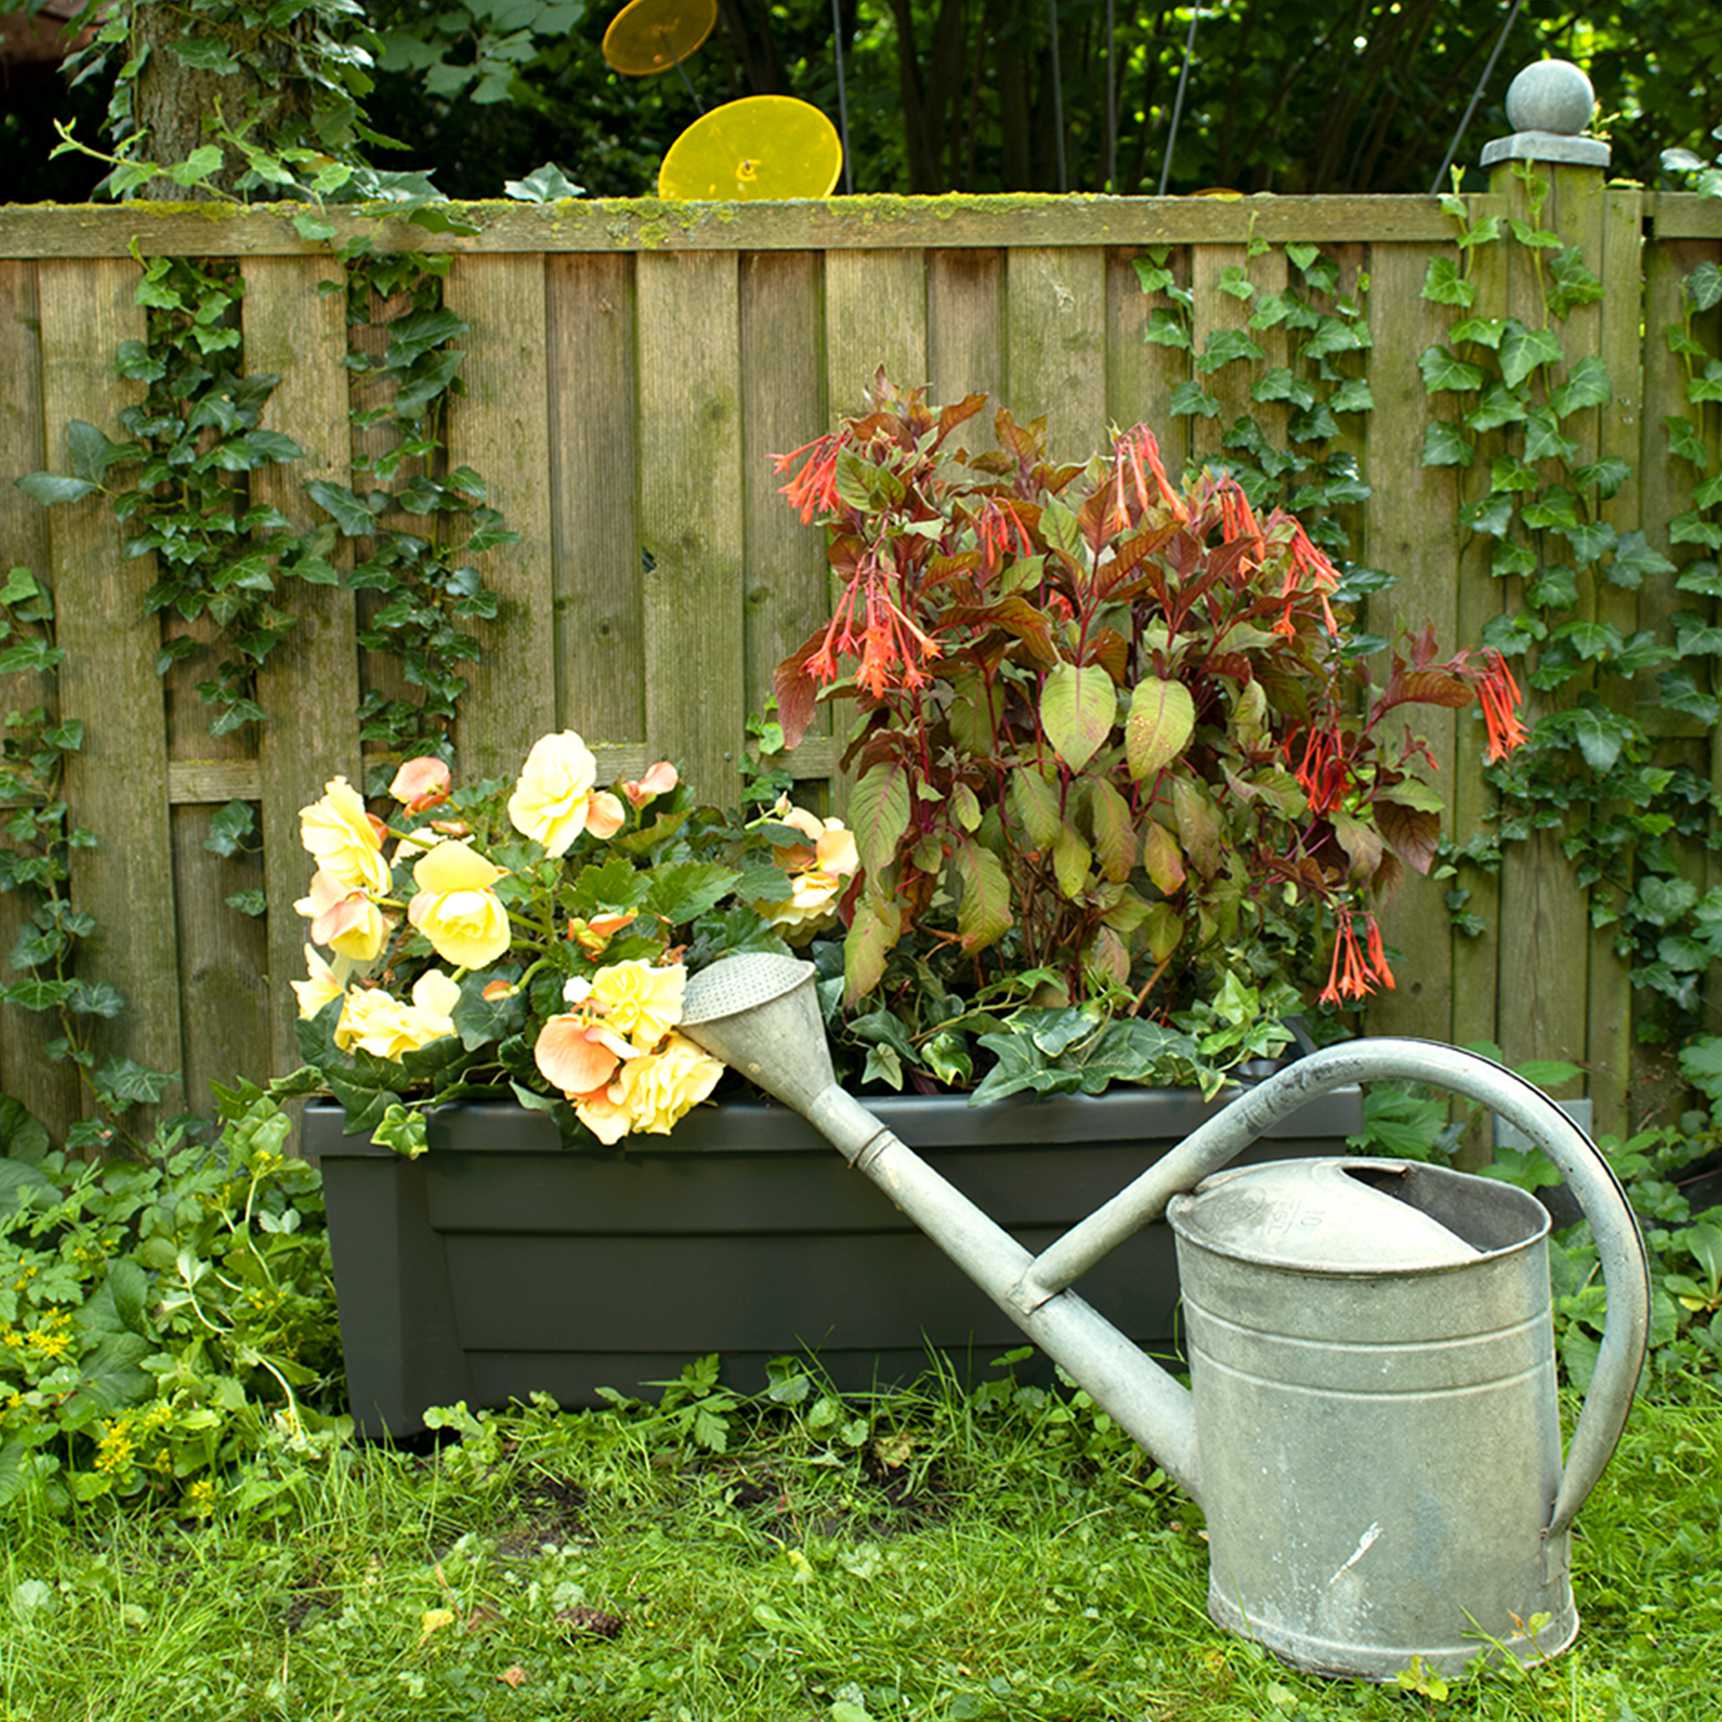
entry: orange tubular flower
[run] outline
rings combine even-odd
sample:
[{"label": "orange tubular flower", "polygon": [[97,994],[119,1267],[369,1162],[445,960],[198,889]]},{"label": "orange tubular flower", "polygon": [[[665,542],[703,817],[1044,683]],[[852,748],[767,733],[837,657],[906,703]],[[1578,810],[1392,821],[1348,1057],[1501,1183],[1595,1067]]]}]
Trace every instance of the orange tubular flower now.
[{"label": "orange tubular flower", "polygon": [[1387,962],[1378,923],[1372,915],[1365,915],[1366,931],[1365,948],[1360,948],[1354,924],[1355,914],[1351,909],[1342,907],[1338,912],[1339,917],[1329,978],[1319,997],[1321,1002],[1338,1005],[1344,1000],[1360,1000],[1372,994],[1378,984],[1392,991],[1396,983]]},{"label": "orange tubular flower", "polygon": [[[1246,494],[1235,478],[1228,475],[1221,483],[1218,494],[1221,510],[1221,526],[1222,542],[1229,543],[1242,539],[1254,540],[1254,552],[1258,565],[1265,552],[1264,534]],[[1240,580],[1245,571],[1239,569]]]},{"label": "orange tubular flower", "polygon": [[1476,686],[1477,696],[1484,715],[1488,742],[1487,763],[1494,763],[1508,755],[1528,739],[1519,711],[1523,696],[1503,656],[1492,649],[1485,654],[1486,667]]},{"label": "orange tubular flower", "polygon": [[801,469],[779,490],[798,511],[803,524],[811,524],[817,514],[834,512],[839,505],[836,483],[836,470],[839,453],[850,435],[846,429],[817,438],[786,454],[771,456],[775,471],[781,475],[805,456]]},{"label": "orange tubular flower", "polygon": [[858,653],[861,659],[856,681],[877,699],[896,686],[913,692],[929,682],[924,666],[941,656],[939,642],[917,626],[890,597],[885,569],[871,553],[857,567],[842,596],[819,647],[803,664],[808,675],[825,683],[837,676],[839,656]]},{"label": "orange tubular flower", "polygon": [[[1306,794],[1311,813],[1318,816],[1326,814],[1340,805],[1349,783],[1344,751],[1344,736],[1334,727],[1323,729],[1312,725],[1307,733],[1303,753],[1293,775]],[[1285,745],[1286,760],[1290,764],[1292,741],[1289,737]]]}]

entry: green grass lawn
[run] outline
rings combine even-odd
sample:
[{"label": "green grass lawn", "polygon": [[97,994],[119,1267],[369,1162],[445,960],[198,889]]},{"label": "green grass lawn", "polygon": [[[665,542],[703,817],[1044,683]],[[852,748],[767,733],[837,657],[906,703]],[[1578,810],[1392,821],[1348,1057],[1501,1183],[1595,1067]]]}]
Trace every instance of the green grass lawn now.
[{"label": "green grass lawn", "polygon": [[1690,1404],[1639,1406],[1622,1449],[1580,1522],[1574,1574],[1584,1626],[1577,1648],[1544,1669],[1487,1673],[1439,1694],[1337,1685],[1299,1675],[1210,1625],[1204,1614],[1205,1550],[1197,1512],[1079,1402],[1024,1389],[966,1397],[947,1387],[845,1404],[792,1377],[779,1390],[792,1404],[685,1398],[673,1407],[559,1415],[541,1409],[490,1421],[428,1456],[361,1448],[308,1465],[287,1442],[197,1522],[105,1509],[70,1523],[25,1514],[0,1536],[0,1717],[5,1722],[217,1722],[221,1719],[553,1718],[560,1722],[861,1722],[865,1719],[1199,1719],[1203,1722],[1438,1716],[1633,1722],[1703,1722],[1722,1715],[1721,1392],[1696,1387]]}]

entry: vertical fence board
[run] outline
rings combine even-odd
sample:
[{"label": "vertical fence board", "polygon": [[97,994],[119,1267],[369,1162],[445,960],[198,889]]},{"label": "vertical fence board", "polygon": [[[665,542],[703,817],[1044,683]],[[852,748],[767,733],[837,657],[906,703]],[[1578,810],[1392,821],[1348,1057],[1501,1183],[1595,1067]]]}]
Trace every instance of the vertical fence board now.
[{"label": "vertical fence board", "polygon": [[[902,389],[924,381],[928,374],[928,300],[925,253],[896,249],[876,251],[834,251],[825,257],[825,336],[827,421],[860,410],[864,390],[881,365],[892,383]],[[847,742],[854,711],[852,701],[835,706],[832,718],[839,756]],[[846,798],[851,778],[839,768],[831,781],[839,809]]]},{"label": "vertical fence board", "polygon": [[[75,906],[94,915],[98,926],[88,945],[90,971],[120,988],[130,1007],[121,1017],[96,1029],[92,1039],[100,1055],[126,1054],[154,1068],[177,1072],[183,1065],[162,691],[154,666],[159,634],[145,619],[143,600],[152,579],[152,562],[122,556],[121,530],[104,497],[96,496],[52,511],[49,550],[58,603],[60,641],[68,655],[59,675],[63,710],[88,722],[87,742],[68,772],[68,797],[78,821],[96,829],[100,847],[73,852],[72,889]],[[113,375],[113,353],[121,340],[143,338],[145,315],[133,302],[136,268],[125,260],[40,263],[39,268],[44,439],[52,460],[64,449],[67,424],[76,418],[112,428],[117,412],[138,393]]]},{"label": "vertical fence board", "polygon": [[[1600,414],[1598,455],[1625,459],[1632,472],[1616,496],[1602,505],[1602,516],[1621,534],[1640,528],[1639,441],[1643,410],[1640,326],[1643,309],[1643,239],[1642,194],[1635,190],[1609,190],[1603,201],[1599,273],[1604,289],[1599,318],[1599,349],[1609,369],[1614,399]],[[1605,927],[1590,931],[1587,1058],[1594,1127],[1598,1134],[1624,1134],[1628,1131],[1632,1044],[1632,989],[1628,966],[1613,952],[1614,929]],[[1597,587],[1597,618],[1616,627],[1624,639],[1638,624],[1638,594],[1599,580]],[[1615,676],[1604,681],[1608,703],[1628,712],[1639,696],[1635,683]]]},{"label": "vertical fence board", "polygon": [[[50,461],[43,443],[40,334],[34,262],[0,261],[0,373],[8,382],[0,394],[0,578],[11,565],[26,566],[46,584],[50,579],[48,514],[10,482],[17,475],[44,468]],[[55,1017],[0,1007],[0,1082],[59,1138],[78,1113],[78,1081],[70,1063],[51,1064],[44,1048],[60,1032]],[[26,672],[0,679],[1,710],[28,710],[40,704],[57,711],[56,680]],[[0,895],[0,963],[25,923],[32,895],[21,891]],[[20,978],[5,969],[0,975],[7,980]]]},{"label": "vertical fence board", "polygon": [[[305,892],[310,868],[299,839],[298,810],[316,798],[330,778],[342,774],[357,786],[362,780],[356,717],[359,695],[354,596],[346,590],[299,584],[291,597],[298,625],[259,676],[259,700],[268,716],[258,742],[264,882],[268,905],[267,927],[272,1061],[277,1072],[297,1066],[296,1001],[287,983],[302,974],[306,924],[292,906]],[[247,369],[280,374],[264,422],[298,441],[306,458],[293,468],[264,468],[253,477],[254,499],[274,505],[298,525],[318,518],[303,494],[303,484],[323,478],[345,486],[351,474],[344,292],[320,292],[323,282],[340,286],[343,272],[333,258],[247,258],[243,304]]]},{"label": "vertical fence board", "polygon": [[823,530],[803,523],[782,495],[770,456],[791,451],[824,432],[827,418],[823,397],[819,258],[806,252],[745,253],[740,263],[740,336],[742,360],[742,445],[745,494],[747,711],[760,712],[772,690],[773,671],[788,649],[800,644],[829,613]]},{"label": "vertical fence board", "polygon": [[[1397,627],[1434,626],[1444,652],[1460,646],[1457,556],[1459,486],[1456,468],[1423,466],[1422,449],[1427,410],[1418,356],[1430,345],[1444,340],[1451,314],[1420,297],[1431,248],[1411,245],[1377,245],[1370,254],[1372,338],[1370,379],[1375,404],[1369,429],[1373,489],[1365,507],[1369,562],[1398,576],[1393,589],[1370,600],[1370,630],[1391,636]],[[1453,953],[1442,883],[1406,870],[1406,878],[1381,915],[1385,937],[1403,954],[1396,991],[1377,995],[1368,1009],[1371,1032],[1447,1038],[1453,980]],[[1448,801],[1442,828],[1450,836],[1455,826],[1452,798],[1457,729],[1454,712],[1430,706],[1416,709],[1415,730],[1428,741],[1439,767],[1433,782]]]},{"label": "vertical fence board", "polygon": [[[1189,455],[1189,418],[1172,416],[1169,407],[1172,392],[1190,377],[1190,354],[1184,349],[1150,343],[1144,338],[1156,300],[1143,291],[1135,266],[1136,252],[1114,251],[1108,257],[1107,409],[1109,420],[1123,428],[1147,421],[1159,441],[1169,475],[1176,481]],[[1189,249],[1181,248],[1171,252],[1166,263],[1181,284],[1187,286],[1190,261]]]},{"label": "vertical fence board", "polygon": [[735,254],[643,254],[638,261],[641,522],[655,566],[643,579],[648,746],[681,763],[700,796],[723,802],[736,793],[745,723],[745,646],[742,601],[744,545],[738,259]]},{"label": "vertical fence board", "polygon": [[547,316],[544,258],[538,254],[456,255],[445,285],[444,304],[473,325],[465,340],[464,395],[451,406],[447,441],[451,466],[469,465],[484,478],[490,499],[520,540],[477,558],[486,582],[502,599],[497,624],[478,628],[484,654],[465,670],[470,686],[458,719],[457,759],[465,780],[514,775],[533,741],[556,727],[555,630],[542,625],[553,599],[551,544],[546,346]]},{"label": "vertical fence board", "polygon": [[[1509,1061],[1560,1059],[1583,1065],[1586,1057],[1586,989],[1590,940],[1586,905],[1562,849],[1560,832],[1539,830],[1505,848],[1501,870],[1498,1040]],[[1546,319],[1531,255],[1516,247],[1510,260],[1510,311],[1529,327],[1541,327]],[[1569,364],[1593,351],[1601,328],[1597,318],[1575,311],[1563,331]],[[1513,216],[1530,219],[1525,187],[1514,177],[1497,172],[1494,185],[1507,190]],[[1570,425],[1582,448],[1594,447],[1595,413],[1576,414]],[[1600,200],[1587,194],[1573,197],[1575,219],[1583,222],[1600,213]],[[1573,697],[1530,694],[1532,720]],[[1524,582],[1516,577],[1508,584],[1507,603],[1515,610],[1524,604]],[[1587,231],[1581,240],[1595,255],[1598,234]],[[1581,1082],[1560,1086],[1564,1095],[1579,1092]]]},{"label": "vertical fence board", "polygon": [[1049,451],[1056,460],[1085,462],[1103,443],[1106,427],[1106,356],[1107,310],[1105,253],[1097,248],[1025,248],[1011,251],[1007,263],[1007,386],[1013,413],[1023,420],[1046,416]]},{"label": "vertical fence board", "polygon": [[[1468,908],[1482,919],[1482,931],[1474,936],[1457,936],[1454,941],[1450,1039],[1457,1044],[1496,1039],[1500,893],[1499,877],[1468,868],[1462,882],[1471,891]],[[1455,519],[1458,644],[1478,641],[1488,620],[1502,609],[1502,585],[1489,574],[1493,540],[1465,529]],[[1455,766],[1451,795],[1451,818],[1456,837],[1462,841],[1482,831],[1495,797],[1482,779],[1485,748],[1483,728],[1473,711],[1462,711],[1455,725]],[[1478,317],[1507,315],[1508,274],[1506,241],[1480,247],[1475,253],[1472,278],[1477,288],[1473,311]],[[1462,500],[1475,500],[1488,491],[1490,453],[1499,436],[1479,437],[1476,458],[1459,478]],[[1481,1136],[1473,1136],[1463,1156],[1468,1164],[1489,1158]]]},{"label": "vertical fence board", "polygon": [[552,428],[549,453],[553,495],[554,627],[558,722],[595,741],[637,741],[645,736],[645,665],[642,609],[641,534],[637,519],[638,418],[636,393],[632,259],[624,255],[563,254],[548,259],[549,332],[547,369]]},{"label": "vertical fence board", "polygon": [[927,253],[928,371],[933,400],[942,404],[978,391],[991,397],[987,412],[963,427],[962,439],[973,451],[991,445],[992,414],[1004,404],[1004,358],[1002,338],[1004,275],[1004,254],[997,250],[960,248]]}]

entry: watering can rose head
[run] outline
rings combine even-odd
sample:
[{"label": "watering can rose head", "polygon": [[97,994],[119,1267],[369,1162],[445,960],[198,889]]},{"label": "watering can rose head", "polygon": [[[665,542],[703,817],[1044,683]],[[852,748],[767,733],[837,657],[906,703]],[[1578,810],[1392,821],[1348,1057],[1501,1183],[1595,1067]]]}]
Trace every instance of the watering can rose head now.
[{"label": "watering can rose head", "polygon": [[1153,1046],[1248,1057],[1273,1048],[1265,1024],[1285,1007],[1349,1004],[1396,982],[1375,909],[1408,869],[1428,872],[1442,834],[1432,750],[1407,721],[1418,708],[1480,709],[1489,764],[1524,740],[1519,689],[1497,651],[1443,652],[1431,629],[1373,641],[1355,627],[1353,604],[1364,583],[1341,573],[1332,522],[1298,520],[1222,471],[1175,468],[1145,424],[1118,434],[1086,465],[1049,456],[1043,422],[982,414],[983,395],[938,407],[879,373],[862,415],[776,461],[790,505],[823,530],[838,597],[832,614],[778,666],[774,684],[786,746],[795,747],[821,701],[843,694],[861,711],[847,756],[858,867],[842,893],[847,1004],[881,1000],[910,1025],[913,1057],[938,1075],[936,1023],[994,1008],[1001,1031],[1064,1036],[1049,1014],[1076,1009],[1117,1031],[1103,1057],[1109,1068]]},{"label": "watering can rose head", "polygon": [[836,924],[839,892],[857,865],[848,829],[782,802],[751,821],[698,806],[670,761],[654,761],[610,790],[599,788],[599,759],[578,734],[566,730],[537,740],[513,783],[459,788],[446,760],[427,755],[374,775],[375,812],[343,777],[300,813],[303,838],[315,870],[298,910],[308,923],[307,978],[294,982],[305,1071],[292,1081],[329,1090],[346,1106],[350,1124],[409,1154],[426,1146],[426,1113],[443,1098],[497,1089],[608,1145],[632,1134],[664,1134],[713,1091],[723,1067],[677,1031],[689,968],[741,949],[789,954],[780,931],[799,938]]}]

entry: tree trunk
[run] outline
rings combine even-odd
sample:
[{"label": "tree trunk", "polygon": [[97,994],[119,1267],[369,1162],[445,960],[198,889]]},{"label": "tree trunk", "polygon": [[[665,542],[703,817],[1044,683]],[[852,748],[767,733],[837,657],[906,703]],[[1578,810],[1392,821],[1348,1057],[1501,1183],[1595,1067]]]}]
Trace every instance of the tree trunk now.
[{"label": "tree trunk", "polygon": [[[289,45],[279,32],[249,32],[229,27],[220,33],[234,48],[240,69],[228,74],[186,66],[171,45],[196,31],[177,8],[141,0],[132,14],[135,51],[148,53],[135,85],[134,109],[137,129],[144,134],[141,156],[168,166],[182,161],[202,144],[211,141],[219,122],[237,129],[262,113],[264,122],[250,135],[273,142],[298,141],[301,125],[310,115],[310,86],[291,74]],[[175,200],[215,198],[218,188],[231,191],[246,165],[230,146],[222,170],[197,187],[181,188],[159,179],[143,195]]]}]

